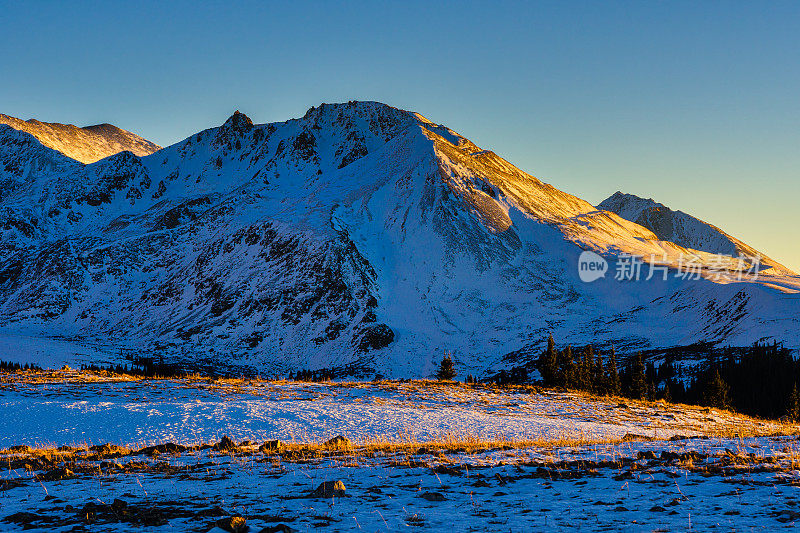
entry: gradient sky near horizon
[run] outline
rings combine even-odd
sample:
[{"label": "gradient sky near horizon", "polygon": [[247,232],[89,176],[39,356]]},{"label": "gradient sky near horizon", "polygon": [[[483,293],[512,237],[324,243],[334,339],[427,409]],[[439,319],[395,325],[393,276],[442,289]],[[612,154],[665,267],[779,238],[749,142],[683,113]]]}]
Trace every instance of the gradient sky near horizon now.
[{"label": "gradient sky near horizon", "polygon": [[418,112],[455,130],[544,181],[596,204],[618,190],[652,198],[712,223],[797,271],[800,267],[800,2],[404,2],[168,2],[0,2],[0,114],[81,125],[110,122],[166,146],[200,130],[220,124],[237,108],[259,123],[297,118],[314,104],[352,100],[376,100]]}]

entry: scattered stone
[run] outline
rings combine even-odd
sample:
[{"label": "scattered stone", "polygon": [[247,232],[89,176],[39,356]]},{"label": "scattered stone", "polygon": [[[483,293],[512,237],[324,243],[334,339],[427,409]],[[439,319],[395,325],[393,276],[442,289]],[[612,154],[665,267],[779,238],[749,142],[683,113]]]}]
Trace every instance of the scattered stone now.
[{"label": "scattered stone", "polygon": [[114,445],[110,443],[106,443],[101,445],[96,445],[89,447],[89,451],[96,453],[98,456],[107,457],[118,457],[127,454],[128,452],[126,449],[119,446]]},{"label": "scattered stone", "polygon": [[186,446],[181,445],[169,442],[164,444],[156,445],[143,448],[137,452],[140,454],[151,456],[159,454],[166,453],[172,454],[181,453],[187,450]]},{"label": "scattered stone", "polygon": [[223,436],[221,440],[212,447],[216,451],[228,451],[236,449],[237,447],[236,443],[230,438],[226,435],[227,436]]},{"label": "scattered stone", "polygon": [[321,497],[328,498],[336,496],[340,497],[345,496],[346,488],[341,479],[336,481],[326,481],[320,484],[316,490],[311,493],[310,497]]},{"label": "scattered stone", "polygon": [[490,487],[492,486],[487,482],[481,479],[479,480],[472,485],[475,487],[481,487],[485,488]]},{"label": "scattered stone", "polygon": [[416,514],[414,514],[406,519],[407,524],[412,526],[421,527],[425,525],[425,521],[424,518]]},{"label": "scattered stone", "polygon": [[127,508],[129,504],[125,501],[117,498],[115,498],[112,503],[111,505],[112,509],[117,510],[123,510]]},{"label": "scattered stone", "polygon": [[650,512],[665,512],[666,510],[665,508],[657,505],[655,506],[653,506],[650,510]]},{"label": "scattered stone", "polygon": [[44,473],[39,477],[43,481],[57,481],[74,478],[75,476],[74,472],[73,472],[67,468],[58,468]]},{"label": "scattered stone", "polygon": [[213,517],[222,516],[228,513],[219,506],[215,506],[208,509],[204,509],[199,511],[194,515],[197,517]]},{"label": "scattered stone", "polygon": [[633,478],[633,475],[631,471],[625,471],[617,475],[612,476],[612,478],[616,481],[621,481],[628,480]]},{"label": "scattered stone", "polygon": [[14,514],[13,514],[6,517],[2,520],[5,522],[16,524],[23,527],[23,529],[28,529],[32,528],[34,523],[39,521],[40,517],[34,513],[26,512],[19,512]]},{"label": "scattered stone", "polygon": [[26,445],[15,445],[8,448],[9,452],[22,453],[29,453],[33,450],[30,446]]},{"label": "scattered stone", "polygon": [[440,502],[448,500],[444,495],[438,492],[426,492],[422,494],[421,493],[420,497],[426,500],[434,502]]},{"label": "scattered stone", "polygon": [[654,440],[650,437],[631,433],[628,433],[623,436],[622,440],[623,442],[638,441],[650,441]]},{"label": "scattered stone", "polygon": [[173,518],[194,516],[192,512],[188,510],[186,505],[175,502],[165,502],[159,506],[153,503],[146,503],[137,505],[129,504],[126,500],[116,499],[110,504],[99,502],[88,502],[82,508],[76,509],[69,505],[64,508],[64,512],[74,512],[78,520],[87,524],[126,523],[147,527],[164,526]]},{"label": "scattered stone", "polygon": [[459,468],[455,467],[451,467],[444,465],[439,465],[433,469],[438,474],[445,474],[455,476],[461,476],[462,472]]},{"label": "scattered stone", "polygon": [[263,443],[258,449],[259,452],[266,453],[283,453],[285,450],[285,446],[283,442],[279,440],[270,440]]},{"label": "scattered stone", "polygon": [[324,444],[327,448],[337,449],[348,448],[352,448],[352,442],[347,438],[343,436],[339,435],[326,441]]},{"label": "scattered stone", "polygon": [[800,518],[800,512],[789,509],[784,510],[775,511],[770,514],[775,517],[780,523],[795,522]]},{"label": "scattered stone", "polygon": [[233,516],[221,519],[216,522],[217,527],[229,533],[243,533],[247,532],[249,528],[246,523],[246,519],[240,516]]}]

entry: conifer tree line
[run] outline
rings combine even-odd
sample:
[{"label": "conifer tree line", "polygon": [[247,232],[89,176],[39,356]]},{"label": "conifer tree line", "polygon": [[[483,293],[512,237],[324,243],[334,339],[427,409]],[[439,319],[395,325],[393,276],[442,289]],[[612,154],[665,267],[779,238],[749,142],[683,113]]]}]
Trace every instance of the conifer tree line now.
[{"label": "conifer tree line", "polygon": [[21,365],[20,363],[0,360],[0,372],[12,372],[16,371],[39,370],[43,370],[37,365],[32,363],[28,363]]},{"label": "conifer tree line", "polygon": [[786,416],[795,421],[800,420],[800,396],[796,393],[800,379],[800,361],[795,360],[790,350],[777,343],[759,344],[745,348],[725,348],[712,352],[685,387],[677,386],[675,378],[666,380],[666,385],[675,388],[673,395],[678,402],[727,407],[749,415],[774,419]]},{"label": "conifer tree line", "polygon": [[591,345],[576,350],[571,346],[558,350],[551,335],[547,347],[538,360],[537,365],[544,385],[554,387],[647,400],[663,399],[667,401],[728,409],[754,416],[775,419],[785,417],[800,422],[800,362],[794,359],[790,350],[776,343],[768,345],[756,344],[750,347],[717,349],[706,343],[701,344],[700,360],[692,369],[683,370],[675,364],[675,356],[669,356],[657,367],[651,362],[645,363],[642,353],[638,353],[623,364],[618,364],[614,348],[604,353],[596,352]]},{"label": "conifer tree line", "polygon": [[330,381],[336,378],[336,374],[334,369],[329,369],[314,370],[298,370],[296,373],[288,372],[287,380],[294,381],[317,382]]},{"label": "conifer tree line", "polygon": [[[604,357],[602,353],[596,353],[591,345],[577,351],[573,350],[571,345],[562,350],[556,350],[554,339],[551,334],[548,340],[548,346],[544,353],[539,357],[538,367],[544,385],[590,392],[598,394],[622,395],[630,391],[631,387],[623,388],[622,378],[618,369],[615,354],[613,349]],[[644,375],[633,378],[635,392],[638,398],[640,383],[644,379]]]},{"label": "conifer tree line", "polygon": [[157,360],[150,358],[134,357],[130,365],[96,365],[98,364],[81,365],[81,371],[105,372],[138,376],[143,377],[184,377],[190,375],[189,371],[178,366],[166,363],[161,359]]},{"label": "conifer tree line", "polygon": [[[104,372],[145,377],[180,377],[189,376],[189,372],[176,366],[157,362],[152,359],[146,358],[135,358],[131,364],[112,364],[108,365],[88,364],[81,365],[80,371]],[[0,372],[8,372],[32,370],[42,371],[42,367],[34,363],[27,363],[23,365],[17,363],[0,360]]]}]

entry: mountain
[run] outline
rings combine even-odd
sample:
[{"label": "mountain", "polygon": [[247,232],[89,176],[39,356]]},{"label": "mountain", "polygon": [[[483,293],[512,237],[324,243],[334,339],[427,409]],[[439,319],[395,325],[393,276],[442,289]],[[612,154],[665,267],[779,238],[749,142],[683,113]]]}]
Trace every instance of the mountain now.
[{"label": "mountain", "polygon": [[788,268],[762,254],[753,248],[726,233],[717,227],[681,211],[675,211],[651,199],[646,199],[630,194],[626,194],[618,191],[598,205],[598,208],[613,212],[625,219],[645,227],[653,232],[661,240],[670,241],[685,247],[715,254],[735,256],[761,257],[761,262],[790,274],[794,274]]},{"label": "mountain", "polygon": [[78,127],[70,124],[50,123],[33,120],[26,121],[0,113],[0,124],[4,124],[33,136],[43,145],[59,152],[77,161],[84,163],[92,163],[109,156],[124,151],[129,151],[138,156],[145,156],[160,150],[159,146],[139,136],[110,124],[102,124],[84,127]]},{"label": "mountain", "polygon": [[[67,159],[23,132],[0,127],[0,181],[14,184],[0,201],[0,333],[9,349],[28,352],[41,340],[48,348],[108,361],[140,354],[191,367],[268,372],[333,367],[352,375],[429,376],[445,352],[452,352],[459,373],[482,374],[531,362],[551,332],[560,343],[614,345],[622,352],[707,341],[743,345],[772,338],[800,348],[800,277],[773,265],[744,262],[662,239],[654,231],[543,183],[453,131],[418,114],[373,102],[352,102],[311,108],[302,118],[260,126],[238,111],[222,124],[143,158],[126,151],[85,166]],[[590,283],[581,282],[578,263],[583,251],[593,252],[609,263],[607,275]],[[614,272],[630,262],[629,255],[645,258],[642,273],[663,269],[668,279],[615,280]],[[698,267],[699,280],[676,276],[688,256]]]}]

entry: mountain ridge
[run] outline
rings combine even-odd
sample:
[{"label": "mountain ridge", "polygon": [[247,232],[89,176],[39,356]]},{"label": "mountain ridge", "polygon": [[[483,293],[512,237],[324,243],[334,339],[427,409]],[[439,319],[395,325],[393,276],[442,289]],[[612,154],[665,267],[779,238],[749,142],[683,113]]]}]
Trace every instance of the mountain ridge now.
[{"label": "mountain ridge", "polygon": [[[590,249],[608,260],[612,272],[623,254],[658,257],[673,273],[687,252],[708,267],[712,255],[660,239],[650,230],[544,183],[458,134],[419,115],[371,101],[313,106],[302,118],[259,125],[237,112],[222,125],[202,131],[144,158],[125,151],[90,165],[65,163],[28,176],[0,204],[0,316],[6,338],[60,338],[82,348],[91,347],[113,362],[132,353],[159,357],[178,364],[269,372],[329,367],[364,376],[374,372],[400,377],[432,375],[443,352],[452,351],[461,370],[478,374],[527,363],[551,332],[562,342],[618,346],[621,352],[686,344],[703,340],[741,344],[775,338],[797,347],[798,278],[765,266],[758,279],[715,279],[705,270],[696,282],[676,278],[625,283],[608,276],[589,284],[578,279],[579,254]],[[21,154],[1,151],[5,137],[0,129],[0,159]],[[58,157],[41,146],[36,157]]]},{"label": "mountain ridge", "polygon": [[752,257],[759,256],[764,263],[792,274],[796,274],[788,268],[728,234],[718,227],[679,210],[673,210],[651,198],[645,199],[638,196],[618,191],[599,204],[598,208],[614,212],[625,219],[643,226],[654,232],[660,239],[674,242],[685,247],[712,253],[735,256],[739,254]]},{"label": "mountain ridge", "polygon": [[24,120],[8,115],[0,114],[0,124],[5,124],[15,129],[32,135],[44,145],[82,163],[92,163],[121,151],[130,151],[138,156],[148,155],[160,149],[161,147],[135,134],[108,123],[99,124],[83,127],[67,124],[42,122],[35,119]]}]

